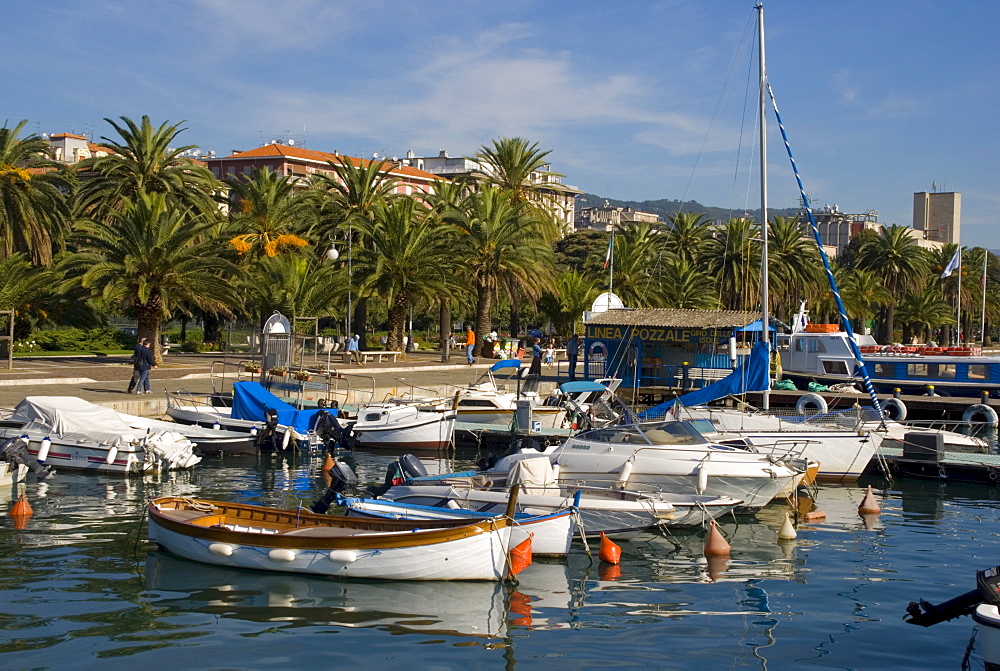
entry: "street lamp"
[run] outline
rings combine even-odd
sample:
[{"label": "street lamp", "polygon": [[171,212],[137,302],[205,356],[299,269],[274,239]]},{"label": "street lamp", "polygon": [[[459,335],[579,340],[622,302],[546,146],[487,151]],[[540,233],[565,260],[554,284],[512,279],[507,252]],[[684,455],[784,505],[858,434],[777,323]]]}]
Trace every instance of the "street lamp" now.
[{"label": "street lamp", "polygon": [[[350,223],[349,224],[347,239],[348,286],[348,299],[346,323],[346,338],[351,338],[352,299],[352,227]],[[336,248],[335,243],[331,243],[330,247],[326,253],[326,258],[331,262],[335,262],[341,257],[340,253]]]}]

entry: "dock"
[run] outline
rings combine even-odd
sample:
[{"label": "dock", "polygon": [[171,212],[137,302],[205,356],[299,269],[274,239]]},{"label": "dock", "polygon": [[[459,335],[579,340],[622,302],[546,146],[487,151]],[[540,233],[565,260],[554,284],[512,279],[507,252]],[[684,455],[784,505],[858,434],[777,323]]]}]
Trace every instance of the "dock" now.
[{"label": "dock", "polygon": [[892,477],[908,477],[929,480],[996,485],[1000,479],[1000,455],[944,451],[937,459],[935,454],[915,458],[911,455],[904,455],[904,448],[890,448],[882,447],[880,451],[883,458],[872,458],[865,473],[875,475],[883,475],[886,468]]}]

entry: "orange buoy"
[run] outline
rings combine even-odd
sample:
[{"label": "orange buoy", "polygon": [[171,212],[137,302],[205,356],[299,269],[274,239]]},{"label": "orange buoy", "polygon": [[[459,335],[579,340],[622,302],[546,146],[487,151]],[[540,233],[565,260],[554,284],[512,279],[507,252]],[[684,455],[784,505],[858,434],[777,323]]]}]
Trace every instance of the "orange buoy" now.
[{"label": "orange buoy", "polygon": [[826,513],[820,510],[816,510],[804,514],[802,518],[806,521],[813,521],[826,518]]},{"label": "orange buoy", "polygon": [[731,547],[718,529],[715,520],[709,521],[709,529],[708,536],[706,540],[703,553],[707,556],[726,556],[730,555]]},{"label": "orange buoy", "polygon": [[865,496],[858,509],[858,512],[863,515],[869,514],[876,515],[881,512],[880,508],[873,494],[871,485],[868,485]]},{"label": "orange buoy", "polygon": [[331,455],[327,452],[322,468],[322,472],[327,473],[335,466],[334,462]]},{"label": "orange buoy", "polygon": [[14,528],[18,529],[22,529],[26,528],[29,519],[33,511],[23,492],[20,497],[13,505],[10,512]]},{"label": "orange buoy", "polygon": [[510,594],[509,601],[509,609],[511,614],[515,614],[520,617],[511,618],[511,623],[520,626],[530,626],[532,623],[530,597],[522,593],[516,591]]},{"label": "orange buoy", "polygon": [[620,564],[611,564],[602,562],[598,567],[598,576],[601,581],[617,581],[621,576],[621,568]]},{"label": "orange buoy", "polygon": [[532,551],[531,536],[534,534],[530,534],[527,539],[510,550],[510,571],[511,575],[517,575],[532,563]]},{"label": "orange buoy", "polygon": [[619,565],[621,556],[621,548],[607,537],[603,531],[600,532],[601,540],[600,547],[598,555],[600,560],[612,565]]}]

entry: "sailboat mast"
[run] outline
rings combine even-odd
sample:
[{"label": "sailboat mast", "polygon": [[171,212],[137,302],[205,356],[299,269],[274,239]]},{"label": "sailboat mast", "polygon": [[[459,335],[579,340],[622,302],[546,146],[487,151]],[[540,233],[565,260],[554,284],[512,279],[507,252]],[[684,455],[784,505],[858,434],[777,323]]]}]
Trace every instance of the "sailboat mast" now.
[{"label": "sailboat mast", "polygon": [[958,273],[957,298],[957,327],[956,346],[962,346],[963,337],[962,328],[962,314],[961,310],[962,288],[962,252],[961,243],[959,240],[958,249],[958,265],[957,269]]},{"label": "sailboat mast", "polygon": [[989,255],[989,251],[983,247],[984,257],[983,268],[981,280],[982,293],[981,316],[982,317],[979,343],[985,344],[985,321],[986,299],[986,287],[987,265]]},{"label": "sailboat mast", "polygon": [[[758,14],[759,77],[759,112],[760,156],[761,236],[762,243],[761,270],[761,341],[768,344],[768,361],[770,366],[771,353],[769,331],[770,320],[769,309],[768,243],[767,174],[766,125],[766,75],[763,4],[759,1],[756,6]],[[768,388],[763,391],[762,405],[765,410],[769,408],[770,375],[768,375]]]}]

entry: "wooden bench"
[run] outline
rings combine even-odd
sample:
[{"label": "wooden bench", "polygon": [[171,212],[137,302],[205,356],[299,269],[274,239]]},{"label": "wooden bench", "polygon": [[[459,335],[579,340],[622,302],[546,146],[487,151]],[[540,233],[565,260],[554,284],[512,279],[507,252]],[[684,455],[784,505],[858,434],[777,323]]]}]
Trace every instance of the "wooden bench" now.
[{"label": "wooden bench", "polygon": [[[397,357],[403,353],[399,351],[387,351],[383,350],[365,351],[358,350],[357,353],[363,363],[367,363],[373,361],[380,363],[387,359],[391,362],[396,362]],[[349,364],[352,360],[352,352],[348,351],[343,351],[343,361]]]}]

